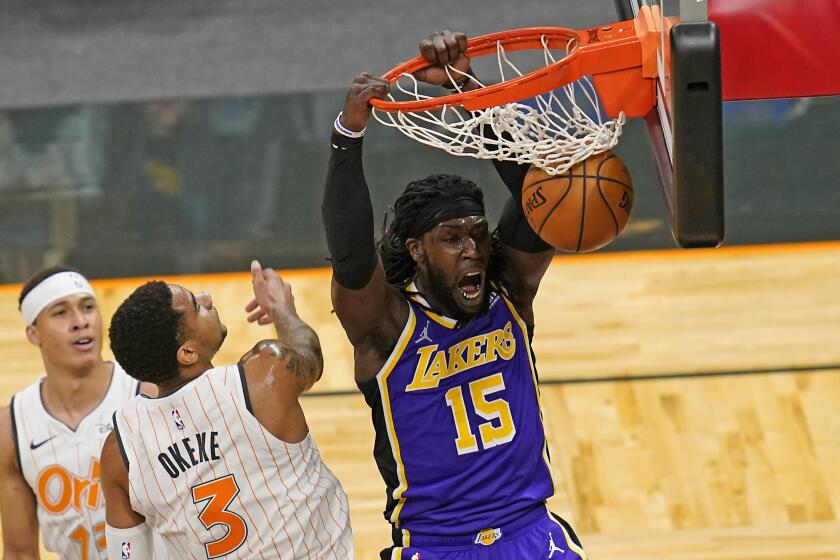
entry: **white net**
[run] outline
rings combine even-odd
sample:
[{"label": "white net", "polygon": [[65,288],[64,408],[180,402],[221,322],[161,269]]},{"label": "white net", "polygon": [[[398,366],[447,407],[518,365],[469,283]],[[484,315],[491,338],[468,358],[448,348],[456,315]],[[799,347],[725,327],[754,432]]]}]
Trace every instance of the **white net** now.
[{"label": "white net", "polygon": [[[596,90],[587,76],[558,89],[526,100],[474,111],[445,105],[437,109],[418,112],[387,112],[374,109],[373,115],[380,123],[397,129],[407,136],[423,144],[441,149],[453,155],[487,159],[505,160],[536,165],[552,175],[564,173],[575,164],[595,154],[613,148],[618,142],[625,121],[624,112],[611,121],[603,118]],[[420,92],[420,84],[411,74],[404,74],[392,87],[412,100],[426,100],[435,98]],[[524,75],[509,58],[502,44],[497,42],[498,67],[501,80],[506,81],[506,70],[518,77]],[[467,75],[449,66],[447,72],[456,90],[460,91],[456,84]],[[556,61],[543,36],[543,57],[546,67]],[[571,53],[576,45],[571,41],[566,52]],[[485,132],[491,129],[493,139]],[[398,100],[389,95],[391,101]]]}]

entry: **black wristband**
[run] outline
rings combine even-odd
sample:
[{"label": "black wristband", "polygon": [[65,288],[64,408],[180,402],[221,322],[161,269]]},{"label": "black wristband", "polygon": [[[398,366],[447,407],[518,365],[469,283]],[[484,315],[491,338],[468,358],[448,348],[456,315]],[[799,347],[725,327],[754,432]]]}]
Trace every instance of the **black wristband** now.
[{"label": "black wristband", "polygon": [[471,67],[467,69],[466,73],[461,81],[449,81],[442,84],[442,87],[449,90],[454,91],[462,90],[475,76],[472,71]]}]

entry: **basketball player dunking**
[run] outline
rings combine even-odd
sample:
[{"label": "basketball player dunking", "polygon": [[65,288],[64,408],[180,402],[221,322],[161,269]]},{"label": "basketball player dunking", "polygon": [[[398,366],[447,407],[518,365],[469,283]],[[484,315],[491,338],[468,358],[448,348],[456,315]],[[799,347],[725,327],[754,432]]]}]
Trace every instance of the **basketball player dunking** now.
[{"label": "basketball player dunking", "polygon": [[317,334],[296,315],[291,288],[271,269],[263,270],[255,260],[251,268],[255,298],[246,308],[250,321],[274,325],[279,340],[261,341],[235,365],[214,368],[210,362],[227,334],[208,293],[193,294],[181,286],[152,281],[137,289],[115,312],[110,331],[112,349],[130,373],[159,387],[159,398],[152,399],[139,397],[114,414],[114,433],[106,440],[102,453],[102,484],[107,503],[107,536],[109,559],[124,559],[127,546],[133,558],[147,558],[151,530],[161,533],[172,558],[310,558],[343,560],[354,556],[346,494],[322,460],[310,435],[298,397],[320,378],[323,365]]},{"label": "basketball player dunking", "polygon": [[[368,100],[386,96],[388,84],[365,73],[356,78],[335,125],[322,211],[333,267],[332,297],[335,310],[355,350],[355,379],[371,408],[376,434],[374,455],[387,487],[386,518],[392,523],[393,545],[382,552],[382,559],[456,560],[489,559],[587,558],[570,526],[549,513],[545,500],[554,492],[538,398],[537,378],[530,346],[533,324],[532,300],[554,252],[530,230],[519,208],[521,183],[527,169],[513,164],[496,164],[513,197],[504,208],[497,231],[490,235],[481,191],[471,182],[453,175],[433,175],[409,184],[395,203],[392,223],[377,248],[374,243],[372,209],[362,167],[362,134],[371,112]],[[436,65],[415,76],[428,83],[442,85],[448,81],[442,66],[449,63],[465,73],[469,68],[465,35],[441,32],[420,44],[421,53]],[[461,87],[476,87],[470,78]]]},{"label": "basketball player dunking", "polygon": [[[105,558],[105,510],[100,488],[100,453],[104,439],[112,428],[112,412],[136,396],[141,389],[139,382],[129,377],[117,363],[102,360],[102,319],[92,287],[82,275],[70,268],[55,267],[41,271],[23,286],[19,301],[28,341],[39,348],[46,373],[43,377],[13,397],[11,404],[0,416],[0,467],[3,481],[0,502],[2,522],[4,558],[8,560],[39,558],[38,533],[40,524],[45,547],[62,558],[87,560]],[[142,389],[147,393],[155,389],[150,386]]]}]

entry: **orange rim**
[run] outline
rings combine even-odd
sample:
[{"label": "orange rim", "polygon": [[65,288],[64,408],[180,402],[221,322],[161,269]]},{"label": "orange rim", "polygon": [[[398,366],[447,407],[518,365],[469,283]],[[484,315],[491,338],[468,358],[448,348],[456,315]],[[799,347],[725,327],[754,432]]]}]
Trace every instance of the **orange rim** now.
[{"label": "orange rim", "polygon": [[[646,5],[635,20],[623,21],[585,30],[550,27],[515,29],[476,37],[468,41],[466,53],[471,58],[495,54],[499,42],[507,51],[528,50],[543,50],[543,40],[550,49],[565,49],[571,40],[577,44],[571,53],[559,61],[522,76],[486,87],[426,100],[400,101],[370,100],[371,106],[386,112],[417,112],[439,109],[445,106],[461,106],[468,110],[478,110],[526,99],[567,85],[586,75],[621,75],[621,80],[633,91],[651,89],[652,78],[641,71],[645,53],[651,48],[655,49],[657,31],[648,24],[653,19]],[[399,65],[382,76],[392,85],[403,76],[431,66],[421,55]],[[602,96],[613,97],[620,106],[627,89],[612,86],[613,92],[597,92]]]}]

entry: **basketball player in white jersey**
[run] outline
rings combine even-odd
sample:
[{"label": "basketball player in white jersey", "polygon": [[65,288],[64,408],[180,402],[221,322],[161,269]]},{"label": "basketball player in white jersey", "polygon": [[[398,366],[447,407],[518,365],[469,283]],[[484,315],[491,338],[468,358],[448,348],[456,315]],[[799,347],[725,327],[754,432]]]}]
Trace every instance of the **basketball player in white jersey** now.
[{"label": "basketball player in white jersey", "polygon": [[[106,559],[104,501],[100,488],[100,453],[104,438],[112,430],[112,412],[134,397],[141,389],[139,382],[129,377],[117,363],[103,361],[101,354],[103,334],[102,319],[92,287],[78,271],[63,267],[53,267],[40,272],[23,286],[19,302],[28,341],[40,349],[46,375],[14,396],[9,407],[0,414],[0,471],[3,480],[0,501],[4,559],[9,560],[39,558],[38,534],[40,525],[45,547],[63,559]],[[151,386],[142,391],[155,391]]]},{"label": "basketball player in white jersey", "polygon": [[126,370],[139,379],[157,384],[158,398],[138,397],[114,414],[114,433],[107,438],[102,451],[102,481],[107,503],[107,540],[110,559],[147,558],[151,530],[161,534],[172,557],[188,559],[221,558],[302,558],[343,560],[354,557],[347,498],[337,479],[321,461],[319,451],[311,437],[298,397],[320,378],[323,366],[318,336],[297,314],[290,288],[275,272],[251,263],[254,298],[246,308],[250,321],[274,325],[278,339],[260,342],[235,365],[215,367],[210,362],[227,334],[207,293],[194,294],[180,286],[153,281],[137,289],[116,311],[110,327],[111,348]]}]

